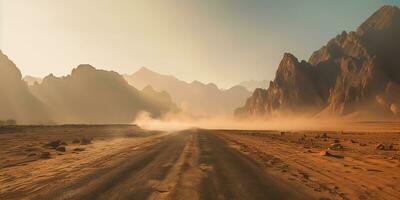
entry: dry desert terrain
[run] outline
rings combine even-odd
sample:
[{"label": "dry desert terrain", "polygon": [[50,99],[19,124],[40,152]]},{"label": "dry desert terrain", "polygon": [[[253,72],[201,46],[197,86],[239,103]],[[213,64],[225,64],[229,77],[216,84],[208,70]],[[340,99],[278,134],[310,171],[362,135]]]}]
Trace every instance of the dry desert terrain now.
[{"label": "dry desert terrain", "polygon": [[[135,125],[76,125],[54,126],[10,126],[0,127],[0,199],[322,199],[397,199],[400,195],[400,135],[397,122],[363,122],[355,124],[353,130],[332,130],[328,131],[304,130],[283,131],[275,130],[215,130],[197,129],[169,132],[144,130]],[[366,128],[371,131],[356,130],[361,127]]]}]

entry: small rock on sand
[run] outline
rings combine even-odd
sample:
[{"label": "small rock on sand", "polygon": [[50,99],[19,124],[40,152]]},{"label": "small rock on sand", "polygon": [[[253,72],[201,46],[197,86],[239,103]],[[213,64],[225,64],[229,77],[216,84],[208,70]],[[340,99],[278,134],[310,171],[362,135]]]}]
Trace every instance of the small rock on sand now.
[{"label": "small rock on sand", "polygon": [[35,153],[30,153],[26,156],[31,157],[38,155]]},{"label": "small rock on sand", "polygon": [[325,151],[321,151],[319,154],[320,156],[324,156],[338,158],[344,158],[344,157],[339,155],[335,155],[329,152],[329,151],[323,150]]},{"label": "small rock on sand", "polygon": [[324,150],[320,152],[319,155],[324,156],[332,155],[327,151]]},{"label": "small rock on sand", "polygon": [[337,150],[343,149],[344,147],[339,143],[333,143],[332,145],[331,143],[330,149]]},{"label": "small rock on sand", "polygon": [[340,143],[340,140],[339,139],[335,139],[334,142],[335,143]]},{"label": "small rock on sand", "polygon": [[56,149],[57,147],[61,145],[62,141],[60,140],[53,140],[55,141],[51,141],[44,145],[43,147],[46,148]]},{"label": "small rock on sand", "polygon": [[75,139],[73,139],[72,142],[74,144],[79,144],[80,142],[81,141],[77,138]]},{"label": "small rock on sand", "polygon": [[330,137],[326,134],[328,133],[323,133],[321,134],[320,134],[314,137],[317,139],[320,138],[322,139],[326,139]]},{"label": "small rock on sand", "polygon": [[378,144],[376,148],[378,150],[394,150],[394,145],[392,144],[386,144],[388,145],[382,144]]},{"label": "small rock on sand", "polygon": [[46,152],[42,152],[40,156],[40,158],[45,159],[49,159],[51,156],[50,152],[48,152],[44,151]]},{"label": "small rock on sand", "polygon": [[81,145],[87,145],[92,143],[91,139],[86,138],[82,138],[80,142]]},{"label": "small rock on sand", "polygon": [[66,150],[65,146],[59,146],[55,149],[58,151],[65,152]]},{"label": "small rock on sand", "polygon": [[376,149],[379,150],[384,150],[385,148],[386,147],[382,144],[378,144],[380,145],[377,145]]},{"label": "small rock on sand", "polygon": [[78,148],[80,147],[73,149],[73,151],[77,152],[84,151],[86,149],[84,148]]}]

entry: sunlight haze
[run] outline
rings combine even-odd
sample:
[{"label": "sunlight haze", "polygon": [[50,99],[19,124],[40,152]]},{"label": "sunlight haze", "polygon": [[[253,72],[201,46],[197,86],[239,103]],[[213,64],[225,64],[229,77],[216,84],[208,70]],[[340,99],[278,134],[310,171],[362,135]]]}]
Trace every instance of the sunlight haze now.
[{"label": "sunlight haze", "polygon": [[399,1],[368,0],[362,2],[363,7],[359,7],[360,1],[279,1],[201,0],[186,1],[182,0],[133,0],[0,0],[0,47],[17,65],[24,75],[43,77],[51,73],[59,76],[66,75],[79,64],[90,64],[98,68],[116,71],[120,73],[131,74],[143,66],[164,74],[172,74],[180,79],[190,82],[196,80],[216,83],[219,87],[227,88],[246,80],[272,80],[284,52],[290,52],[302,59],[308,59],[312,52],[342,30],[353,30],[370,14],[384,4],[399,4]]}]

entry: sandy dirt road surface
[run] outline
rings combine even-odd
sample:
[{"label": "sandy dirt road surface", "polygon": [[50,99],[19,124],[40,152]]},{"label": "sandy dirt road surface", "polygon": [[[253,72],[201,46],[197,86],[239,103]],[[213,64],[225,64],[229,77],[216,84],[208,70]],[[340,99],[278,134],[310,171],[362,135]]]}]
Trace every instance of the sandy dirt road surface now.
[{"label": "sandy dirt road surface", "polygon": [[221,130],[212,132],[227,142],[229,146],[236,149],[257,161],[270,173],[294,183],[299,183],[301,190],[308,191],[319,198],[328,199],[355,199],[364,200],[368,199],[391,200],[396,200],[400,198],[400,132],[394,131],[367,132],[362,131],[258,131]]},{"label": "sandy dirt road surface", "polygon": [[50,159],[35,161],[12,166],[7,166],[0,169],[0,199],[315,199],[295,184],[286,182],[277,176],[269,174],[259,163],[230,146],[212,131],[200,130],[189,130],[173,133],[160,133],[142,137],[114,138],[110,140],[99,141],[85,147],[87,149],[79,153],[68,153],[57,155]]}]

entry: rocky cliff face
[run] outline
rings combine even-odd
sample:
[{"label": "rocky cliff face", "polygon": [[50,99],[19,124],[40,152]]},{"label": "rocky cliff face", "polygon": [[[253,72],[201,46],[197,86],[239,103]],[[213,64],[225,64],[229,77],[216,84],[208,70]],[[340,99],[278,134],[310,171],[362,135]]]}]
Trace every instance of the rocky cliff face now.
[{"label": "rocky cliff face", "polygon": [[384,91],[381,94],[376,97],[376,101],[382,106],[386,109],[386,111],[390,112],[397,116],[400,116],[400,86],[398,83],[390,82],[386,85],[386,86]]},{"label": "rocky cliff face", "polygon": [[11,119],[16,120],[18,124],[46,123],[49,121],[49,116],[47,112],[46,107],[44,104],[31,94],[26,83],[22,79],[21,73],[14,63],[5,55],[0,51],[0,91],[1,95],[0,100],[0,120],[6,120]]},{"label": "rocky cliff face", "polygon": [[65,77],[57,77],[50,75],[44,78],[42,83],[33,85],[30,88],[33,94],[48,105],[53,115],[54,121],[58,123],[87,123],[91,124],[114,123],[128,123],[133,122],[139,111],[146,111],[157,117],[169,111],[177,109],[167,94],[161,93],[148,89],[142,92],[129,85],[122,76],[115,72],[96,69],[89,65],[81,65],[72,70],[72,74]]},{"label": "rocky cliff face", "polygon": [[172,101],[167,92],[158,92],[149,87],[145,88],[142,92],[127,83],[127,82],[122,76],[115,72],[102,70],[98,70],[89,65],[81,65],[72,70],[72,74],[64,77],[55,77],[52,74],[46,77],[39,83],[37,81],[30,86],[22,78],[21,73],[14,63],[6,56],[0,52],[0,121],[11,120],[16,120],[18,124],[78,123],[92,123],[96,124],[107,123],[129,123],[134,121],[138,112],[144,111],[148,112],[154,117],[158,117],[168,112],[177,110],[177,106]]},{"label": "rocky cliff face", "polygon": [[251,97],[247,101],[245,107],[236,110],[234,114],[241,115],[260,115],[284,111],[298,111],[303,110],[309,107],[321,106],[322,102],[322,98],[318,92],[318,90],[315,86],[315,68],[305,61],[299,62],[297,58],[288,53],[285,53],[276,73],[274,81],[271,81],[268,89],[256,89]]},{"label": "rocky cliff face", "polygon": [[[308,61],[298,62],[296,58],[289,54],[285,54],[278,68],[275,79],[267,90],[261,90],[255,91],[252,97],[246,101],[246,105],[236,111],[237,115],[262,115],[285,111],[295,112],[309,110],[319,110],[326,114],[336,114],[343,115],[362,110],[374,109],[384,101],[386,106],[388,97],[393,85],[400,83],[400,8],[393,6],[384,6],[367,19],[355,32],[342,32],[317,51],[312,54]],[[387,108],[390,113],[396,113],[398,105],[393,103],[393,109]],[[391,103],[396,101],[389,98]]]}]

